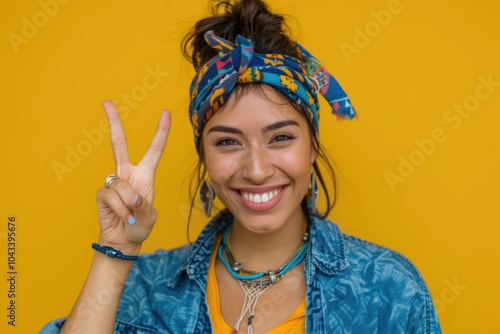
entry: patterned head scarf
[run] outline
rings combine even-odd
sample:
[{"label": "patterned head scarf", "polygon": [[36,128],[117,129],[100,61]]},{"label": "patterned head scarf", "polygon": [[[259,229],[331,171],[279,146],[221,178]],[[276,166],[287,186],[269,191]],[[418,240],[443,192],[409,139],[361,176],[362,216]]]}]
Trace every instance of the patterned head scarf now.
[{"label": "patterned head scarf", "polygon": [[279,54],[259,54],[254,52],[254,42],[239,35],[236,38],[236,45],[215,35],[213,31],[208,31],[205,35],[206,42],[220,53],[207,62],[198,72],[191,82],[189,116],[194,129],[195,143],[198,152],[202,132],[205,125],[211,118],[227,101],[231,93],[238,83],[262,82],[271,86],[296,103],[306,112],[316,134],[318,133],[319,105],[317,96],[319,91],[327,100],[332,107],[332,112],[337,118],[352,119],[357,116],[348,97],[334,77],[306,50],[297,43],[297,47],[303,56],[304,62],[290,56]]}]

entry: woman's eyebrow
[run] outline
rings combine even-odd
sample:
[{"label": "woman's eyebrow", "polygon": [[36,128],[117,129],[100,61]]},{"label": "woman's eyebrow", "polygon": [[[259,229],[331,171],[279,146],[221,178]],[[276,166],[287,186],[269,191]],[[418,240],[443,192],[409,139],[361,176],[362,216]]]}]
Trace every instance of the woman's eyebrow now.
[{"label": "woman's eyebrow", "polygon": [[269,125],[263,128],[262,132],[264,133],[275,130],[280,129],[280,128],[292,125],[299,126],[299,125],[296,121],[292,120],[283,120]]},{"label": "woman's eyebrow", "polygon": [[244,135],[242,134],[244,133],[240,130],[236,128],[232,127],[219,125],[220,126],[214,126],[209,129],[207,133],[216,132],[221,132],[228,133]]},{"label": "woman's eyebrow", "polygon": [[[262,132],[264,133],[282,128],[288,126],[292,125],[299,126],[299,125],[296,121],[292,120],[284,120],[269,125],[263,128]],[[215,132],[219,132],[244,135],[243,134],[243,133],[240,129],[228,126],[221,125],[217,125],[210,128],[207,133]]]}]

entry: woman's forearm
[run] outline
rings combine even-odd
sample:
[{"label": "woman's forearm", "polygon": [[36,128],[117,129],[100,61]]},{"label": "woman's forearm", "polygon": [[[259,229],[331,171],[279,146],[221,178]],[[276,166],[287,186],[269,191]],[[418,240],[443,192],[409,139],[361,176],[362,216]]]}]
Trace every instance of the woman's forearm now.
[{"label": "woman's forearm", "polygon": [[[113,333],[119,302],[125,282],[131,269],[133,262],[109,257],[96,251],[91,267],[90,271],[82,290],[60,333],[94,333],[98,334],[103,333]],[[138,253],[137,249],[134,254]]]}]

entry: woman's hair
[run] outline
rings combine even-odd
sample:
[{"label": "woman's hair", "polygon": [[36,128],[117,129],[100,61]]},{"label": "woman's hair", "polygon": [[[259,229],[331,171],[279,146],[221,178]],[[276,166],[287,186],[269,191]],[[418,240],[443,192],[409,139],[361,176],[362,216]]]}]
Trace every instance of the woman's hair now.
[{"label": "woman's hair", "polygon": [[[283,54],[302,60],[301,54],[298,50],[294,41],[290,36],[290,29],[286,24],[283,16],[271,12],[267,4],[262,0],[212,0],[209,4],[212,15],[197,22],[193,28],[184,38],[182,44],[182,50],[184,55],[193,65],[197,72],[204,64],[217,55],[217,51],[207,43],[204,36],[207,31],[213,30],[216,35],[235,44],[236,35],[240,35],[253,41],[255,45],[255,52],[263,54]],[[312,124],[308,121],[311,142],[317,156],[316,160],[313,164],[318,182],[324,192],[327,205],[325,212],[317,214],[324,218],[328,215],[335,205],[337,189],[337,179],[332,164],[329,159],[328,155],[319,142],[315,134]],[[199,145],[199,158],[196,173],[192,180],[196,182],[191,200],[191,206],[189,214],[190,219],[196,195],[206,175],[206,171],[203,162],[203,145]],[[256,89],[265,95],[261,83],[246,83],[237,85],[232,94],[236,94],[236,102],[247,89]],[[330,175],[333,184],[334,196],[330,196],[325,180],[322,175],[317,161],[321,162]],[[295,102],[284,96],[304,118],[309,118]],[[302,202],[302,209],[308,217],[309,213],[306,197]]]},{"label": "woman's hair", "polygon": [[303,60],[294,42],[289,36],[289,29],[284,20],[283,16],[272,13],[266,3],[261,0],[242,0],[238,1],[222,0],[210,0],[209,5],[212,15],[197,22],[193,28],[184,38],[182,45],[182,49],[185,56],[193,65],[196,71],[218,53],[207,43],[204,36],[207,31],[213,30],[216,35],[234,43],[237,35],[241,35],[254,42],[256,53],[266,54],[270,53],[285,54]]}]

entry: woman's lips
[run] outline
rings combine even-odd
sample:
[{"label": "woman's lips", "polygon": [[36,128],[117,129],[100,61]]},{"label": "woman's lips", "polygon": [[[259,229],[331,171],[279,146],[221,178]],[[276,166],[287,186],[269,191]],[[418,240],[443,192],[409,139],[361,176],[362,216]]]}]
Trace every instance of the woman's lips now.
[{"label": "woman's lips", "polygon": [[272,187],[268,187],[259,189],[241,189],[233,191],[237,194],[238,200],[247,208],[254,211],[263,211],[268,210],[276,206],[281,200],[288,186],[277,186]]},{"label": "woman's lips", "polygon": [[258,193],[243,191],[240,190],[240,194],[244,199],[257,204],[264,203],[268,202],[270,200],[276,196],[281,192],[282,187],[272,190]]}]

